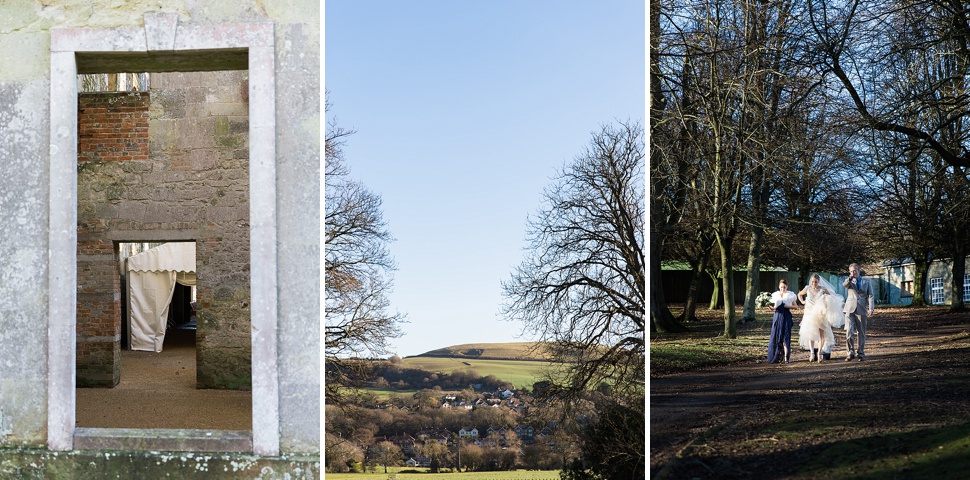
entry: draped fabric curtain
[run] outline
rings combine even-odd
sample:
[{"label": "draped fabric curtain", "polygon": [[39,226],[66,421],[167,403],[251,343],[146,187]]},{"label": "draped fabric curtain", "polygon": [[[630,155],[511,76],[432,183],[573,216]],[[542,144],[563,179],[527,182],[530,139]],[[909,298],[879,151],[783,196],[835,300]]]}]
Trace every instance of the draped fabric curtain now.
[{"label": "draped fabric curtain", "polygon": [[129,297],[130,345],[132,350],[161,352],[164,341],[169,307],[172,300],[176,282],[191,286],[196,284],[195,261],[195,242],[171,242],[129,257],[127,261]]},{"label": "draped fabric curtain", "polygon": [[174,290],[176,276],[174,271],[163,271],[161,272],[134,272],[130,276],[130,309],[131,335],[130,344],[132,350],[161,352],[164,341],[169,307]]}]

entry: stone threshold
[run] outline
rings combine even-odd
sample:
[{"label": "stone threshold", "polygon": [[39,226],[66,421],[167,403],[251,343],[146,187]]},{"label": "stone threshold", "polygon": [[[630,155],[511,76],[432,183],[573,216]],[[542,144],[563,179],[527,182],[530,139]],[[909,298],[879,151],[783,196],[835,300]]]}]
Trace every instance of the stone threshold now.
[{"label": "stone threshold", "polygon": [[252,431],[207,430],[191,429],[143,429],[121,428],[75,428],[73,450],[122,450],[183,452],[238,453],[253,453],[253,440]]}]

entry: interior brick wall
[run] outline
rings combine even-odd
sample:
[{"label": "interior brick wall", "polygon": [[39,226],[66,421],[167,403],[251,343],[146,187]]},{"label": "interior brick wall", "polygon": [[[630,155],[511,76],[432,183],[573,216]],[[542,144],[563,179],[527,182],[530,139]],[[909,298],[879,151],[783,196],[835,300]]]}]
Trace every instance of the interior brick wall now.
[{"label": "interior brick wall", "polygon": [[[94,216],[86,209],[84,217],[79,216],[78,234],[77,350],[77,382],[79,386],[115,386],[120,380],[120,354],[121,316],[119,274],[113,243],[102,235],[108,223],[106,219]],[[149,147],[149,94],[143,93],[108,93],[78,95],[78,133],[79,189],[92,176],[86,174],[98,164],[125,161],[148,161]],[[108,202],[121,196],[122,184],[112,181],[90,186],[86,199],[91,203]]]}]

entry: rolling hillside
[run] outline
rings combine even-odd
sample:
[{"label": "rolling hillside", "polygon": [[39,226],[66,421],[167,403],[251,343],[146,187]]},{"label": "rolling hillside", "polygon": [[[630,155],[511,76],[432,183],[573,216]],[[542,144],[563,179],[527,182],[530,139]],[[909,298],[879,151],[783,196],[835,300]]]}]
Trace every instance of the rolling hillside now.
[{"label": "rolling hillside", "polygon": [[503,360],[536,361],[547,361],[548,359],[541,350],[541,344],[534,342],[511,342],[507,343],[483,343],[463,344],[437,349],[409,358],[424,357],[446,357]]},{"label": "rolling hillside", "polygon": [[514,342],[510,343],[491,343],[463,344],[438,349],[416,356],[410,356],[402,359],[401,367],[412,368],[441,373],[467,372],[472,371],[483,377],[491,375],[512,384],[517,388],[532,388],[533,383],[540,380],[544,372],[558,365],[545,359],[541,353],[534,348],[536,344],[532,342]]}]

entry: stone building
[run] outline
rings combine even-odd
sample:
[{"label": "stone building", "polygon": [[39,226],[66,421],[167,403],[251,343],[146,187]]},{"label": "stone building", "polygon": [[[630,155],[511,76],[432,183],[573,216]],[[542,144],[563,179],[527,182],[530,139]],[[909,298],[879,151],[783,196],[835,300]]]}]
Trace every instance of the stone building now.
[{"label": "stone building", "polygon": [[[163,0],[121,2],[60,0],[52,2],[4,2],[0,12],[0,255],[0,478],[187,478],[205,471],[205,478],[319,478],[320,173],[320,3],[311,0],[195,2]],[[117,257],[119,242],[193,241],[197,249],[199,308],[197,347],[199,387],[252,389],[253,425],[249,431],[140,430],[84,429],[74,427],[76,385],[112,386],[118,382],[121,332]],[[78,74],[149,73],[152,90],[90,94],[78,91]]]}]

